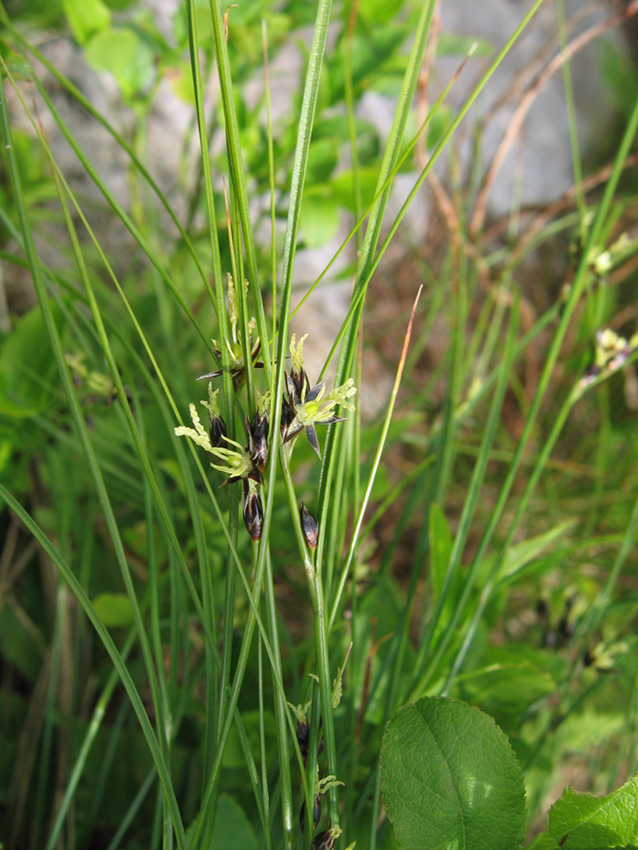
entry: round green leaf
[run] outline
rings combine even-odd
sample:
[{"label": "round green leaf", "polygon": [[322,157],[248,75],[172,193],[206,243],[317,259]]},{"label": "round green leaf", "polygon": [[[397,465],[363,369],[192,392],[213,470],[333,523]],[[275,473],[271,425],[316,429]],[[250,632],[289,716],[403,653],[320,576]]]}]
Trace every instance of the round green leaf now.
[{"label": "round green leaf", "polygon": [[549,673],[537,669],[531,664],[525,662],[520,664],[493,664],[481,669],[467,673],[457,679],[457,686],[461,697],[495,715],[502,713],[513,713],[517,716],[536,700],[554,692],[557,686],[555,681]]},{"label": "round green leaf", "polygon": [[150,45],[138,36],[136,32],[127,28],[112,28],[108,27],[92,38],[86,48],[86,60],[96,70],[109,72],[114,75],[124,96],[132,96],[146,87],[152,80],[155,68],[153,51]]},{"label": "round green leaf", "polygon": [[[5,339],[0,356],[0,414],[17,418],[27,418],[46,409],[54,397],[56,366],[41,310],[36,306],[19,320],[12,331]],[[61,328],[62,320],[59,308],[54,308],[54,315],[57,325]]]},{"label": "round green leaf", "polygon": [[133,620],[133,615],[131,605],[128,598],[125,594],[113,593],[102,593],[93,600],[94,609],[104,625],[110,628],[119,627],[126,627],[132,624]]},{"label": "round green leaf", "polygon": [[306,247],[313,248],[322,246],[331,240],[337,233],[339,222],[339,210],[328,186],[313,186],[304,193],[301,207],[300,218],[300,228]]},{"label": "round green leaf", "polygon": [[[213,832],[210,842],[207,846],[207,850],[258,850],[259,844],[253,827],[244,811],[234,799],[222,793],[219,799]],[[192,845],[192,837],[199,821],[195,820],[188,829],[187,834],[188,843]]]},{"label": "round green leaf", "polygon": [[259,845],[253,829],[245,813],[233,799],[225,795],[221,795],[219,799],[217,816],[215,822],[211,844],[211,850],[257,850]]},{"label": "round green leaf", "polygon": [[401,850],[515,850],[522,846],[526,822],[526,807],[522,773],[506,737],[490,717],[460,701],[433,697],[426,697],[401,709],[387,725],[383,740],[381,768],[384,804]]},{"label": "round green leaf", "polygon": [[110,12],[106,5],[100,0],[63,0],[63,10],[75,37],[80,44],[85,44],[89,37],[109,26],[110,20]]}]

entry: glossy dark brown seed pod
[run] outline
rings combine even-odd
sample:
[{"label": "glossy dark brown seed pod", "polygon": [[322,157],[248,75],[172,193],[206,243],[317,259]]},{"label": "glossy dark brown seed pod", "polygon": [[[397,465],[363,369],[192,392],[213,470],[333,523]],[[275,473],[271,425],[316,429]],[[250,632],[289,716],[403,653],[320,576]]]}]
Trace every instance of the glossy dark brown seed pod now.
[{"label": "glossy dark brown seed pod", "polygon": [[302,502],[300,509],[300,517],[305,541],[308,548],[313,549],[317,548],[318,538],[318,525],[316,520],[303,503]]},{"label": "glossy dark brown seed pod", "polygon": [[244,494],[243,515],[246,528],[252,540],[256,542],[260,540],[262,532],[263,522],[263,508],[260,496],[250,486],[247,480],[243,479]]}]

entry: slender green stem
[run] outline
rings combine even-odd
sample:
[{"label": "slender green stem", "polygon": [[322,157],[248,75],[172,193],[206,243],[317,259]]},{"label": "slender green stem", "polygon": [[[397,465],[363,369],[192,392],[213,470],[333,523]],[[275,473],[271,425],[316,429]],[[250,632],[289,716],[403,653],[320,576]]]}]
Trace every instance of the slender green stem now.
[{"label": "slender green stem", "polygon": [[[260,279],[250,215],[248,190],[235,105],[231,66],[228,54],[227,35],[227,28],[232,27],[228,17],[231,9],[224,6],[220,0],[209,0],[209,6],[215,45],[215,54],[225,120],[226,142],[226,152],[229,160],[231,179],[234,195],[237,203],[245,250],[249,283],[255,308],[258,333],[262,342],[262,351],[266,381],[270,386],[272,369],[270,352],[266,344],[268,333],[260,287]],[[236,281],[238,288],[244,281]]]},{"label": "slender green stem", "polygon": [[[147,716],[135,691],[139,706],[144,715],[143,727],[148,741],[155,758],[165,795],[177,832],[180,849],[184,848],[185,838],[181,819],[162,752],[164,737],[162,704],[157,691],[157,681],[147,637],[118,527],[88,433],[87,428],[64,356],[58,331],[50,305],[24,205],[20,178],[12,145],[12,139],[5,97],[0,93],[0,112],[15,199],[18,209],[25,248],[30,264],[32,276],[58,367],[71,409],[74,421],[95,485],[130,601],[145,662],[161,732],[159,742],[152,733]],[[122,676],[125,669],[117,652],[118,665]],[[76,580],[74,591],[84,593]],[[93,620],[99,621],[87,600]],[[72,239],[75,232],[71,225],[68,229]],[[104,641],[104,628],[100,621],[101,635]],[[122,394],[127,408],[126,395],[122,387]],[[63,202],[63,211],[67,211]]]},{"label": "slender green stem", "polygon": [[128,670],[114,643],[72,570],[52,545],[41,529],[8,490],[0,483],[0,494],[15,513],[38,541],[45,552],[70,586],[100,638],[115,667],[126,690],[141,727],[158,773],[159,777],[172,818],[180,850],[186,850],[186,840],[177,802],[172,785],[171,776],[158,741],[152,728],[145,708]]},{"label": "slender green stem", "polygon": [[[311,598],[314,619],[315,647],[324,738],[329,775],[338,776],[332,702],[332,683],[327,636],[327,622],[322,581],[316,569],[315,561],[306,544],[299,513],[299,506],[289,465],[291,446],[282,446],[280,454],[282,469],[297,545],[306,575]],[[331,786],[328,792],[330,815],[333,825],[339,825],[339,812],[335,785]],[[306,802],[307,812],[311,812],[312,795]]]},{"label": "slender green stem", "polygon": [[[282,817],[285,850],[293,850],[296,844],[293,828],[294,818],[287,721],[287,710],[285,694],[275,686],[275,719],[277,727],[277,737],[279,756],[279,768],[281,795]],[[283,673],[278,634],[276,606],[270,554],[266,559],[265,593],[268,628],[276,666],[274,673],[274,682],[283,681]]]},{"label": "slender green stem", "polygon": [[583,186],[583,179],[579,147],[578,132],[575,109],[575,103],[569,57],[566,53],[567,45],[567,32],[565,18],[564,0],[557,0],[556,7],[561,48],[565,58],[561,65],[563,76],[567,114],[569,125],[569,134],[577,202],[580,217],[581,233],[584,226],[585,214],[586,210]]}]

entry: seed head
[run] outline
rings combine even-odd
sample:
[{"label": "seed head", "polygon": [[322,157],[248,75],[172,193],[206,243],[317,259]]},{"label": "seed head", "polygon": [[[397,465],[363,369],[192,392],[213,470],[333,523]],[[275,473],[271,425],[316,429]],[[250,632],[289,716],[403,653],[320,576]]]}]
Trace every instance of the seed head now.
[{"label": "seed head", "polygon": [[194,404],[190,403],[189,409],[194,428],[179,426],[174,429],[174,433],[178,436],[187,436],[216,459],[219,463],[211,463],[212,467],[228,475],[224,484],[232,483],[243,479],[250,478],[257,482],[262,484],[263,478],[259,470],[255,468],[249,452],[234,440],[224,436],[224,442],[229,446],[234,446],[234,448],[213,445],[209,434],[203,426]]},{"label": "seed head", "polygon": [[310,725],[306,718],[298,719],[296,734],[304,766],[307,761],[310,736]]},{"label": "seed head", "polygon": [[[313,811],[313,824],[312,828],[315,829],[321,817],[321,796],[317,793],[314,798]],[[304,799],[300,812],[300,828],[303,832],[305,825],[305,814],[306,808]]]},{"label": "seed head", "polygon": [[317,548],[318,538],[318,523],[314,517],[307,508],[303,502],[300,508],[300,517],[305,541],[308,548],[313,549]]},{"label": "seed head", "polygon": [[245,421],[248,438],[248,450],[254,465],[262,474],[267,464],[268,456],[268,448],[267,439],[269,431],[269,419],[267,414],[261,414],[258,409],[251,423],[249,422],[247,416]]},{"label": "seed head", "polygon": [[208,409],[210,418],[209,425],[209,434],[211,445],[216,448],[225,447],[225,442],[227,434],[227,429],[217,401],[218,390],[213,391],[212,386],[212,381],[208,383],[208,394],[209,398],[208,402],[203,400],[200,402],[204,407]]},{"label": "seed head", "polygon": [[[282,416],[282,438],[284,443],[288,442],[305,429],[308,441],[317,454],[321,458],[318,439],[315,428],[315,424],[329,424],[344,421],[344,417],[336,416],[334,412],[336,407],[340,405],[353,412],[355,406],[348,400],[357,392],[352,378],[348,379],[343,385],[335,387],[326,395],[324,380],[310,389],[304,374],[303,384],[291,375],[286,374],[286,379],[288,400],[283,409]],[[300,345],[295,350],[298,357]]]},{"label": "seed head", "polygon": [[341,835],[342,831],[338,826],[332,826],[328,829],[318,834],[314,839],[311,846],[313,850],[333,850],[337,838]]},{"label": "seed head", "polygon": [[260,496],[257,492],[257,486],[254,481],[244,478],[243,483],[244,500],[243,503],[243,515],[246,528],[252,540],[255,542],[259,541],[261,537],[263,524],[263,508]]},{"label": "seed head", "polygon": [[296,344],[296,338],[293,333],[290,344],[291,361],[292,365],[290,376],[295,386],[296,393],[299,398],[305,396],[310,389],[309,381],[304,369],[303,348],[303,344],[308,335],[308,333],[301,337],[298,344]]}]

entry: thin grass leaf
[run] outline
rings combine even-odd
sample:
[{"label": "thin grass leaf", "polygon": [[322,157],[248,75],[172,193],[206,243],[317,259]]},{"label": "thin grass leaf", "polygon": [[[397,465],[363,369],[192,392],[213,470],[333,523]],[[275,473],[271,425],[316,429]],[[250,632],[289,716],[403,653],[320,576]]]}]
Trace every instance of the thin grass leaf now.
[{"label": "thin grass leaf", "polygon": [[[76,392],[68,371],[57,328],[51,310],[23,202],[20,179],[11,142],[11,134],[6,102],[3,95],[0,99],[0,111],[15,199],[20,220],[24,245],[30,265],[32,276],[59,370],[73,417],[96,488],[131,604],[153,694],[158,717],[162,716],[161,705],[157,697],[155,676],[140,611],[119,532],[78,401]],[[184,834],[181,820],[164,761],[156,738],[146,736],[155,758],[159,754],[161,761],[158,767],[168,806],[174,819],[180,850],[184,847]],[[92,622],[98,618],[88,602],[92,615]],[[150,725],[144,711],[144,718],[149,729]],[[117,658],[121,668],[121,660],[118,653]],[[106,633],[102,626],[101,637]],[[2,64],[6,75],[6,65]]]},{"label": "thin grass leaf", "polygon": [[370,473],[354,529],[351,541],[341,573],[340,580],[334,598],[328,622],[328,631],[330,632],[334,624],[341,599],[354,557],[358,549],[361,529],[365,512],[367,508],[380,463],[394,410],[407,355],[416,310],[422,290],[420,286],[414,302],[407,329],[404,338],[402,350],[380,437],[375,453]]},{"label": "thin grass leaf", "polygon": [[[637,102],[616,155],[613,171],[596,214],[582,260],[579,265],[569,298],[564,308],[559,326],[552,341],[532,404],[508,474],[470,570],[475,569],[485,553],[514,481],[523,453],[531,434],[540,405],[549,385],[566,332],[578,302],[591,275],[587,259],[595,248],[618,183],[626,157],[638,129],[638,106]],[[472,620],[448,678],[449,683],[453,680],[472,640],[490,592],[515,531],[570,411],[579,394],[578,384],[561,407],[548,438],[541,449],[536,465],[517,508],[508,532]]]},{"label": "thin grass leaf", "polygon": [[[215,45],[215,56],[219,78],[221,97],[225,119],[226,141],[226,150],[229,162],[232,186],[241,225],[245,250],[249,283],[255,308],[258,332],[262,341],[265,377],[268,385],[272,384],[271,371],[271,355],[266,345],[268,334],[260,286],[260,278],[256,255],[249,205],[248,190],[245,170],[242,158],[240,137],[235,105],[232,76],[227,44],[227,18],[224,13],[224,8],[219,0],[209,0],[209,5]],[[241,285],[242,281],[237,281],[237,287]],[[238,247],[241,242],[237,239]]]},{"label": "thin grass leaf", "polygon": [[461,560],[485,475],[490,452],[496,433],[509,376],[514,350],[514,342],[518,325],[518,311],[510,319],[510,326],[497,387],[494,394],[481,446],[461,515],[444,581],[429,620],[428,628],[421,645],[415,669],[415,678],[418,682],[427,658],[430,669],[434,669],[445,651],[454,634],[473,584],[473,572],[469,572],[465,579],[463,595],[456,601],[452,616],[447,624],[444,632],[437,644],[434,659],[428,659],[432,639],[439,623],[452,582],[460,567]]},{"label": "thin grass leaf", "polygon": [[154,762],[174,824],[178,847],[182,850],[186,850],[185,834],[172,784],[169,770],[141,699],[133,681],[110,635],[95,611],[88,597],[71,569],[50,542],[44,533],[31,517],[4,486],[0,484],[0,494],[21,521],[28,529],[69,585],[96,631],[111,659],[126,690],[141,727]]},{"label": "thin grass leaf", "polygon": [[[121,678],[116,668],[111,674],[97,702],[79,751],[65,791],[48,838],[45,850],[55,850],[56,845],[79,783],[85,770],[88,756],[100,728],[115,688]],[[133,646],[135,638],[135,631],[131,629],[122,647],[121,658],[124,665]],[[156,776],[156,770],[152,774]]]}]

